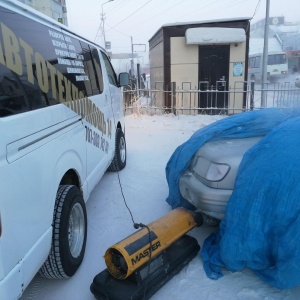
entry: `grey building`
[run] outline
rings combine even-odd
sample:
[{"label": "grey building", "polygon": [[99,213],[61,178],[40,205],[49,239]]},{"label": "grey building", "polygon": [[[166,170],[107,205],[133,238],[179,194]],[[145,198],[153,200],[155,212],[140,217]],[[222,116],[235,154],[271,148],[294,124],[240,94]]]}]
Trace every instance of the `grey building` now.
[{"label": "grey building", "polygon": [[65,25],[68,25],[66,4],[65,0],[17,0],[37,10],[42,13],[59,22]]}]

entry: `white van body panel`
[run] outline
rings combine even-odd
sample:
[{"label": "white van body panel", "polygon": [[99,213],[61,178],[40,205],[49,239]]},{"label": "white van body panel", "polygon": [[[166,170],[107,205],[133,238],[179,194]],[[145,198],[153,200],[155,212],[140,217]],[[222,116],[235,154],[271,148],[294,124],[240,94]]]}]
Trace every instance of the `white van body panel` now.
[{"label": "white van body panel", "polygon": [[88,197],[111,163],[115,154],[115,135],[117,126],[125,133],[123,110],[122,95],[114,72],[103,49],[73,32],[68,28],[16,1],[3,0],[0,4],[0,175],[1,188],[0,209],[0,299],[13,300],[19,298],[48,256],[51,247],[53,214],[57,191],[61,184],[69,184],[78,186],[82,192],[83,197],[86,202]]}]

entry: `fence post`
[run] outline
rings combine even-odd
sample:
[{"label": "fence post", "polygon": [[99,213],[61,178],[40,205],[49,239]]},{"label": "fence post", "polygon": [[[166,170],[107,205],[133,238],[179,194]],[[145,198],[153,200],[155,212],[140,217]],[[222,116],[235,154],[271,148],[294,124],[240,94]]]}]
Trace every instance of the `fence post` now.
[{"label": "fence post", "polygon": [[176,107],[175,109],[176,105],[176,82],[171,82],[171,110],[174,114],[175,116],[176,114]]},{"label": "fence post", "polygon": [[140,79],[140,65],[141,64],[137,63],[137,96],[139,99],[140,93],[141,82]]},{"label": "fence post", "polygon": [[254,98],[255,82],[253,81],[251,81],[250,88],[250,110],[253,110],[254,106]]}]

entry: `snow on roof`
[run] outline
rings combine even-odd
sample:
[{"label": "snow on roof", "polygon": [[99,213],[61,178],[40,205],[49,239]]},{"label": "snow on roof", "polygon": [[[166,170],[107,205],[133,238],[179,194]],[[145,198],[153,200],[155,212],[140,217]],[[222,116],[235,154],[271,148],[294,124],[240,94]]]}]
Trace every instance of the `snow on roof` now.
[{"label": "snow on roof", "polygon": [[163,24],[152,36],[149,40],[150,41],[161,29],[165,27],[180,26],[188,25],[203,24],[222,23],[227,22],[242,21],[249,20],[252,18],[250,17],[238,17],[240,18],[235,18],[219,19],[205,20],[201,21],[185,22],[180,22]]},{"label": "snow on roof", "polygon": [[238,43],[245,42],[246,38],[244,29],[238,28],[231,28],[215,27],[211,28],[207,27],[202,27],[200,28],[191,28],[187,29],[185,34],[186,38],[186,44],[215,44],[234,43]]},{"label": "snow on roof", "polygon": [[249,20],[252,18],[250,17],[242,17],[238,18],[234,18],[220,19],[204,20],[202,21],[186,22],[181,22],[173,23],[163,24],[161,27],[161,28],[164,27],[176,26],[185,25],[204,24],[216,23],[223,22],[241,21],[245,20]]}]

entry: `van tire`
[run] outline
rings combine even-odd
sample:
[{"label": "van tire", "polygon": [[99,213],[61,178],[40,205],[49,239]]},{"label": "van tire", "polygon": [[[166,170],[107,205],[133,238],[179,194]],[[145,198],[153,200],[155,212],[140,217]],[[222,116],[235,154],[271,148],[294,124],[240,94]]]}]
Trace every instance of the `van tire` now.
[{"label": "van tire", "polygon": [[58,190],[55,205],[53,219],[53,230],[51,250],[47,259],[39,272],[43,277],[56,279],[63,278],[68,278],[74,275],[81,263],[84,257],[87,234],[87,217],[85,203],[81,191],[75,185],[61,185]]},{"label": "van tire", "polygon": [[126,142],[124,134],[122,130],[118,128],[117,128],[116,132],[115,141],[115,152],[114,157],[109,167],[108,168],[109,171],[115,171],[113,172],[119,171],[125,168],[126,164],[127,153],[126,152]]}]

